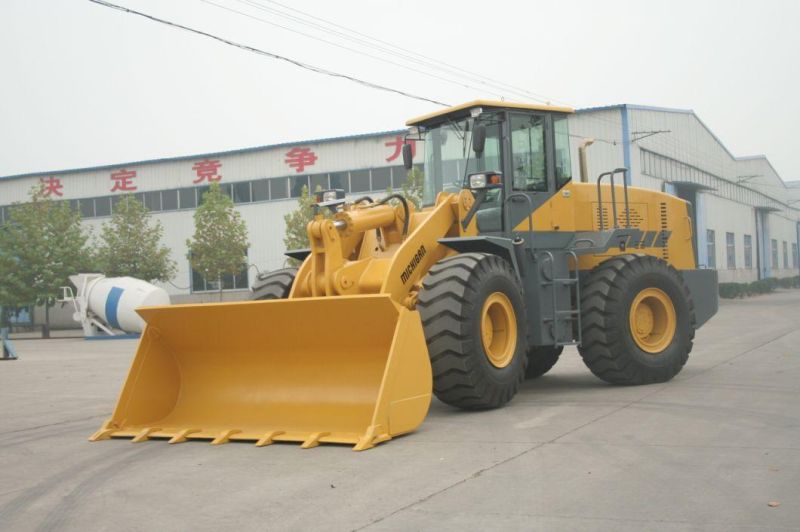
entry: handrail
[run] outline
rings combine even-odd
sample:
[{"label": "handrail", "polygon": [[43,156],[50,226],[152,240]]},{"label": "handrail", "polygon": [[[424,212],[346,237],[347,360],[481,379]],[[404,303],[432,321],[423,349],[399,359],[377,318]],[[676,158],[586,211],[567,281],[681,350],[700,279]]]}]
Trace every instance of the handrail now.
[{"label": "handrail", "polygon": [[601,183],[604,177],[609,177],[611,189],[611,195],[613,222],[613,229],[619,228],[617,213],[615,176],[621,173],[623,176],[624,202],[626,215],[626,228],[630,228],[630,213],[628,195],[627,173],[629,169],[621,167],[611,171],[602,173],[598,176],[597,183],[598,206],[599,222],[600,229],[602,232],[605,228],[603,213],[603,207]]},{"label": "handrail", "polygon": [[[528,230],[531,234],[528,240],[528,247],[531,252],[533,252],[533,248],[532,244],[534,228],[533,221],[534,204],[530,196],[522,192],[513,192],[504,199],[504,205],[514,198],[521,197],[527,201],[529,209],[528,212]],[[510,209],[507,209],[507,218],[509,222],[509,227],[511,224],[511,214]]]}]

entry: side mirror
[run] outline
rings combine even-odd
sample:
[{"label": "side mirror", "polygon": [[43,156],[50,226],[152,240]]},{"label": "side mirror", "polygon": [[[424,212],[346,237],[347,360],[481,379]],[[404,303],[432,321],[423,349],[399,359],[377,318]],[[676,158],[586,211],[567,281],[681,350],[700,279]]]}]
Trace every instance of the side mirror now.
[{"label": "side mirror", "polygon": [[406,170],[412,169],[413,165],[413,157],[412,148],[411,144],[405,143],[402,147],[402,151],[403,163]]},{"label": "side mirror", "polygon": [[477,158],[480,157],[484,150],[486,138],[486,127],[481,124],[476,124],[473,130],[472,139],[472,146]]}]

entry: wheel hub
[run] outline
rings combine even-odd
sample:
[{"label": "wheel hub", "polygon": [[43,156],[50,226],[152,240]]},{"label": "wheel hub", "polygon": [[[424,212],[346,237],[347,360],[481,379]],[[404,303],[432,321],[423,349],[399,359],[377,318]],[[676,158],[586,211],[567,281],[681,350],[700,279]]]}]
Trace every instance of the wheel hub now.
[{"label": "wheel hub", "polygon": [[517,327],[514,309],[508,297],[503,292],[494,292],[485,301],[482,309],[480,322],[481,326],[481,336],[483,347],[488,359],[495,367],[502,368],[508,366],[513,358],[516,347]]},{"label": "wheel hub", "polygon": [[657,288],[651,287],[640,291],[633,301],[630,308],[629,319],[631,334],[638,347],[649,354],[659,354],[670,345],[676,332],[677,324],[675,308],[670,297],[663,291]]}]

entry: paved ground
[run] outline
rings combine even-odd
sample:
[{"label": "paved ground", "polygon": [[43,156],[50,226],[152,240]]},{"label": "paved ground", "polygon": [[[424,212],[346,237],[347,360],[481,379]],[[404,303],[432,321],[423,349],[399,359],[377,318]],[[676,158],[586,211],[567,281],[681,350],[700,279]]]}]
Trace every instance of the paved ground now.
[{"label": "paved ground", "polygon": [[667,530],[800,529],[800,292],[793,291],[723,304],[719,315],[698,333],[693,355],[684,371],[669,384],[622,388],[605,385],[585,370],[575,350],[569,350],[550,375],[526,383],[512,405],[495,412],[463,413],[436,402],[420,431],[360,454],[343,447],[323,446],[306,452],[291,443],[262,448],[237,443],[216,447],[197,442],[171,446],[159,441],[135,445],[121,439],[90,444],[85,440],[110,412],[135,347],[134,341],[87,342],[74,339],[16,341],[21,360],[0,363],[0,530],[97,529],[103,530],[332,529],[402,530],[417,529]]}]

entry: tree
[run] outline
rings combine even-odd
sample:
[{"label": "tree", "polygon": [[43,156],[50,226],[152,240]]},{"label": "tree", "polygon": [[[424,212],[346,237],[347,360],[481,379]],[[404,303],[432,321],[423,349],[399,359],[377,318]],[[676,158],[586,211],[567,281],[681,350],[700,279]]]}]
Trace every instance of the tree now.
[{"label": "tree", "polygon": [[414,204],[418,210],[422,204],[423,192],[424,175],[423,171],[416,167],[415,167],[408,171],[406,180],[403,184],[401,190],[402,195],[408,200]]},{"label": "tree", "polygon": [[222,301],[222,276],[232,275],[240,272],[245,261],[248,246],[246,225],[236,210],[230,197],[222,193],[219,183],[211,183],[210,189],[203,195],[201,204],[194,213],[195,231],[192,239],[186,240],[189,250],[188,257],[193,268],[202,275],[207,282],[217,282],[219,286],[219,297]]},{"label": "tree", "polygon": [[[315,197],[309,193],[308,187],[303,185],[297,208],[284,216],[285,226],[286,226],[284,240],[285,249],[290,250],[309,248],[309,244],[307,229],[308,223],[314,218],[312,206],[316,203]],[[295,265],[299,262],[295,259],[289,259],[290,263]],[[318,185],[316,191],[320,191],[321,187]]]},{"label": "tree", "polygon": [[109,277],[129,276],[149,281],[155,280],[164,282],[170,280],[176,272],[176,263],[170,257],[170,249],[160,244],[163,233],[163,228],[160,222],[151,223],[147,209],[133,195],[125,195],[114,207],[114,213],[109,223],[102,224],[101,239],[96,251],[96,262],[101,272]]},{"label": "tree", "polygon": [[82,226],[80,214],[71,210],[67,202],[56,202],[43,196],[39,187],[32,187],[30,194],[30,201],[24,204],[16,203],[10,208],[10,218],[0,231],[0,262],[4,263],[0,271],[0,305],[14,307],[25,305],[45,305],[45,323],[42,330],[42,338],[50,338],[49,308],[61,294],[61,287],[68,285],[68,276],[89,269],[91,262],[91,253],[87,245],[89,234]]}]

